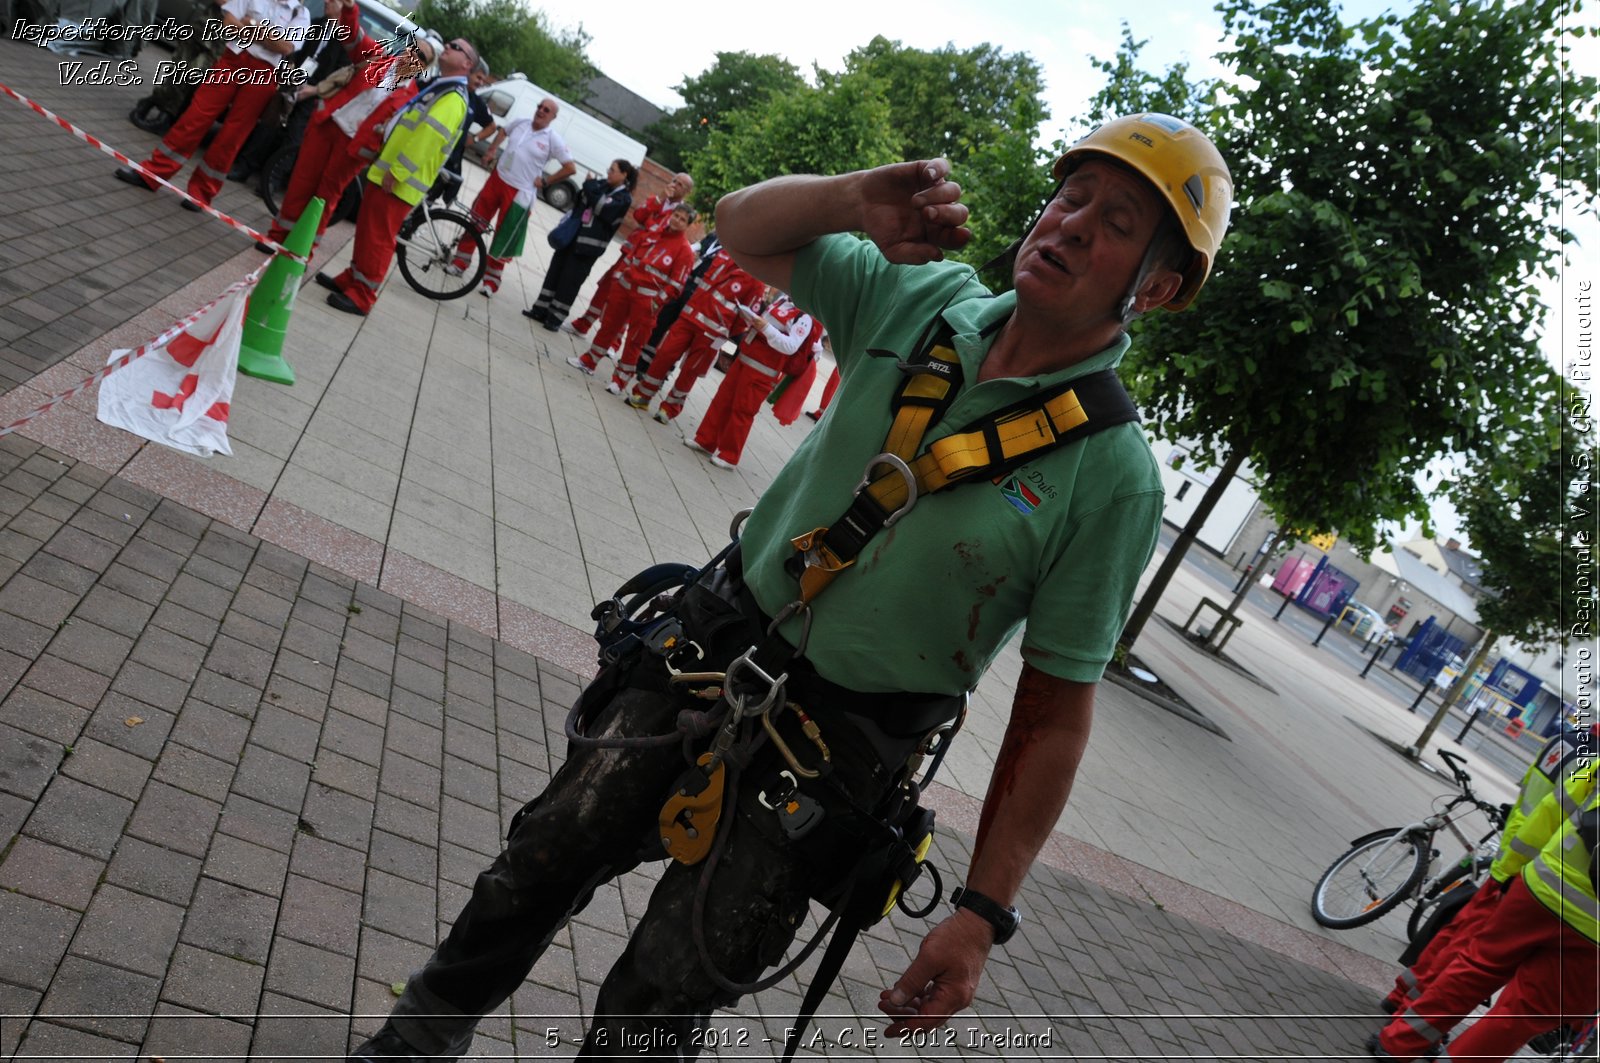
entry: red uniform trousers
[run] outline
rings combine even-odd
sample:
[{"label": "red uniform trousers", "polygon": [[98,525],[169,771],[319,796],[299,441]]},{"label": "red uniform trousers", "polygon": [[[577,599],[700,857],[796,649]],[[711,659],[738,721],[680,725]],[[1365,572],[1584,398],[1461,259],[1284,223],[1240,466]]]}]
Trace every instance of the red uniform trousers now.
[{"label": "red uniform trousers", "polygon": [[633,393],[647,400],[660,390],[682,358],[682,363],[671,389],[659,408],[662,414],[671,419],[679,415],[690,391],[712,365],[724,337],[711,335],[685,317],[680,315],[661,342],[646,374],[634,385]]},{"label": "red uniform trousers", "polygon": [[655,298],[619,288],[607,303],[590,350],[580,357],[583,363],[592,371],[622,339],[622,344],[613,378],[620,388],[634,374],[640,354],[653,329],[659,306]]},{"label": "red uniform trousers", "polygon": [[[516,189],[499,177],[498,171],[494,169],[476,197],[470,209],[472,215],[485,228],[492,225],[497,228],[504,223],[518,193]],[[509,260],[491,257],[486,254],[486,269],[483,283],[490,293],[497,291],[503,276],[503,270]],[[453,264],[463,269],[470,265],[473,243],[469,235],[460,242]]]},{"label": "red uniform trousers", "polygon": [[781,378],[781,371],[751,364],[742,351],[728,370],[695,434],[695,443],[730,464],[737,464],[756,416],[766,398]]},{"label": "red uniform trousers", "polygon": [[827,409],[838,387],[840,380],[840,373],[836,365],[826,382],[817,412],[819,415]]},{"label": "red uniform trousers", "polygon": [[369,182],[363,190],[363,197],[354,238],[351,265],[335,278],[335,283],[364,313],[369,312],[377,300],[380,287],[393,261],[399,229],[414,207],[398,197],[383,190],[380,185]]},{"label": "red uniform trousers", "polygon": [[370,161],[361,159],[350,152],[350,138],[332,120],[308,124],[277,216],[269,231],[269,239],[281,244],[298,221],[310,199],[314,197],[323,199],[324,207],[315,238],[319,241],[328,226],[330,218],[349,184]]},{"label": "red uniform trousers", "polygon": [[1421,996],[1424,990],[1455,958],[1460,948],[1481,930],[1491,917],[1502,894],[1502,885],[1489,878],[1457,912],[1450,922],[1441,928],[1414,963],[1397,977],[1395,987],[1385,999],[1397,1010]]},{"label": "red uniform trousers", "polygon": [[1444,1049],[1441,1059],[1507,1059],[1531,1038],[1566,1022],[1579,1027],[1600,1010],[1600,959],[1595,945],[1544,906],[1519,877],[1494,907],[1489,922],[1456,953],[1454,960],[1425,987],[1423,994],[1380,1031],[1380,1053],[1398,1059],[1416,1059],[1440,1043],[1447,1032],[1495,990],[1502,989],[1492,1008]]},{"label": "red uniform trousers", "polygon": [[205,72],[205,78],[196,90],[188,106],[143,166],[152,173],[168,181],[189,160],[216,119],[226,113],[223,124],[188,180],[187,190],[192,197],[208,205],[222,186],[236,156],[256,124],[260,114],[277,90],[273,77],[274,67],[244,52],[228,53]]},{"label": "red uniform trousers", "polygon": [[603,314],[608,304],[618,292],[617,279],[626,267],[629,249],[625,247],[622,255],[602,276],[598,283],[589,305],[583,313],[572,322],[574,330],[580,334],[586,334],[588,330]]}]

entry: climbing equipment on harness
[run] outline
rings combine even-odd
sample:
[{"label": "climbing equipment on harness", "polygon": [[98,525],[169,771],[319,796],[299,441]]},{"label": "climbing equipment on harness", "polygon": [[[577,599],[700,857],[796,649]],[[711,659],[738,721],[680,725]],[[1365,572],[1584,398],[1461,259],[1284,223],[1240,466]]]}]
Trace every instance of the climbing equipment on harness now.
[{"label": "climbing equipment on harness", "polygon": [[[619,671],[649,652],[665,662],[666,685],[715,702],[708,712],[681,711],[676,733],[645,738],[584,739],[579,730],[582,700],[569,719],[569,738],[616,746],[659,744],[713,735],[710,746],[679,779],[657,818],[662,847],[684,864],[702,864],[690,925],[703,968],[715,984],[736,995],[764,990],[799,967],[832,934],[785,1047],[788,1061],[858,935],[898,906],[917,918],[929,914],[944,892],[937,870],[927,862],[935,815],[921,806],[917,770],[932,755],[922,786],[936,773],[966,709],[930,721],[908,753],[904,738],[865,739],[895,780],[877,808],[864,808],[835,777],[827,732],[787,694],[795,662],[802,662],[813,616],[810,603],[857,558],[871,537],[909,514],[919,496],[1000,475],[1092,433],[1138,419],[1131,401],[1111,370],[1077,378],[973,421],[923,449],[923,438],[952,405],[963,379],[950,328],[940,315],[926,328],[913,357],[898,363],[907,376],[892,400],[893,421],[881,454],[869,461],[848,509],[838,520],[797,537],[787,567],[799,582],[799,593],[742,653],[730,654],[679,616],[687,592],[714,573],[737,544],[740,516],[730,530],[734,542],[703,569],[656,565],[628,582],[595,611],[603,665]],[[784,836],[806,854],[831,846],[819,859],[838,860],[845,837],[853,867],[820,899],[831,911],[821,930],[783,969],[755,983],[733,983],[718,970],[706,945],[706,900],[727,832],[716,829],[721,813],[739,791],[739,774],[757,747],[769,741],[785,763],[756,799],[776,817]],[[921,910],[908,907],[905,894],[927,867],[934,882],[934,896]],[[777,725],[791,711],[805,742],[787,740]],[[778,632],[791,618],[801,621],[793,645]]]}]

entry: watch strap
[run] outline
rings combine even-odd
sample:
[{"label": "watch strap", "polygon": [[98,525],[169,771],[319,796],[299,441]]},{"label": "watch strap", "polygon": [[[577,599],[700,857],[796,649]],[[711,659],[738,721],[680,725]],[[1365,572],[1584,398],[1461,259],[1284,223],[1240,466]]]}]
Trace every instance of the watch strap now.
[{"label": "watch strap", "polygon": [[952,905],[956,908],[965,908],[987,921],[994,928],[994,944],[1005,944],[1015,933],[1021,921],[1020,912],[1014,907],[1003,905],[989,896],[965,886],[955,888],[951,896]]}]

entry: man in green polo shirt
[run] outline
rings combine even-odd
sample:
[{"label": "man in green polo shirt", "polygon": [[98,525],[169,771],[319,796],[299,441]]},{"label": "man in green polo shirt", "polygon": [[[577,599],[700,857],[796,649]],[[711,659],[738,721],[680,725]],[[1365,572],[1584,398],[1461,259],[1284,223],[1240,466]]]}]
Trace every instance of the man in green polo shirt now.
[{"label": "man in green polo shirt", "polygon": [[[848,909],[861,866],[930,729],[950,719],[1014,631],[1023,626],[1024,667],[983,810],[967,883],[901,978],[880,997],[892,1034],[940,1025],[971,1002],[990,949],[1017,930],[1014,895],[1061,812],[1089,734],[1094,692],[1155,544],[1163,499],[1154,458],[1135,423],[1079,434],[1101,411],[1073,397],[1122,359],[1131,317],[1157,307],[1182,309],[1203,285],[1225,230],[1233,186],[1221,156],[1197,129],[1162,114],[1113,120],[1074,145],[1053,167],[1061,187],[1016,249],[1013,292],[991,297],[969,267],[936,262],[971,238],[946,160],[906,163],[839,177],[781,177],[725,197],[717,207],[719,236],[740,265],[783,290],[828,327],[843,376],[833,412],[798,450],[746,520],[737,552],[693,582],[661,625],[638,629],[643,642],[607,666],[582,696],[568,728],[574,747],[547,789],[514,819],[507,845],[428,964],[412,978],[388,1022],[353,1058],[453,1058],[468,1049],[475,1021],[505,1000],[597,884],[667,849],[673,856],[623,954],[602,984],[584,1053],[606,1054],[628,1045],[692,1053],[711,1012],[754,990],[764,970],[780,963],[812,898]],[[863,472],[910,477],[916,464],[917,495],[881,506],[845,564],[823,531],[857,526]],[[947,396],[938,419],[911,443],[892,407],[901,390]],[[1001,409],[1047,420],[1072,442],[1046,451],[992,418]],[[926,374],[965,382],[952,389],[920,382]],[[898,361],[918,362],[910,385]],[[705,723],[711,703],[731,710]]]}]

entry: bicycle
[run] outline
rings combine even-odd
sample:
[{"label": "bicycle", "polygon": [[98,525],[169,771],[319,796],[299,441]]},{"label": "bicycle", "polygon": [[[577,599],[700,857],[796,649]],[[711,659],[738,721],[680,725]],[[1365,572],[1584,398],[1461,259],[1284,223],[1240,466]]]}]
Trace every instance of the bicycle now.
[{"label": "bicycle", "polygon": [[[470,214],[453,208],[434,208],[425,197],[402,225],[398,235],[396,251],[397,264],[404,279],[418,293],[435,300],[446,300],[458,298],[474,290],[484,274],[487,264],[487,237],[491,231]],[[459,247],[467,245],[468,258],[464,266],[456,267],[460,259]],[[441,170],[441,176],[459,183],[460,175]]]},{"label": "bicycle", "polygon": [[[1450,769],[1460,793],[1449,796],[1443,807],[1424,819],[1398,828],[1386,828],[1354,839],[1349,850],[1330,865],[1315,885],[1310,904],[1315,922],[1332,929],[1347,929],[1371,923],[1413,897],[1421,897],[1433,908],[1448,890],[1476,888],[1498,849],[1498,837],[1504,827],[1509,805],[1494,805],[1478,797],[1471,788],[1471,776],[1464,770],[1465,758],[1443,750],[1440,755]],[[1424,886],[1432,863],[1440,855],[1433,845],[1437,833],[1447,828],[1465,848],[1468,858],[1456,862]],[[1490,821],[1490,829],[1475,842],[1458,827],[1459,819],[1478,811]]]}]

